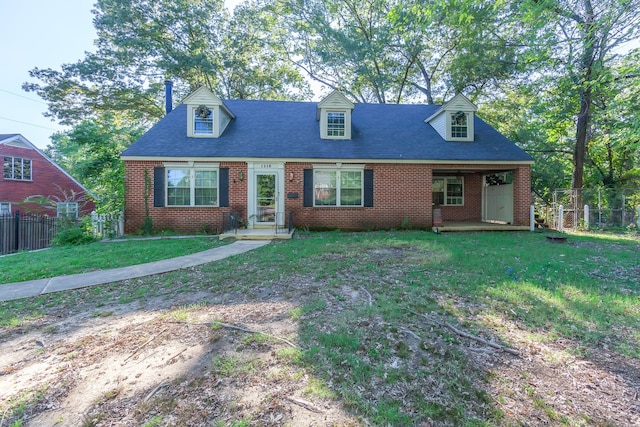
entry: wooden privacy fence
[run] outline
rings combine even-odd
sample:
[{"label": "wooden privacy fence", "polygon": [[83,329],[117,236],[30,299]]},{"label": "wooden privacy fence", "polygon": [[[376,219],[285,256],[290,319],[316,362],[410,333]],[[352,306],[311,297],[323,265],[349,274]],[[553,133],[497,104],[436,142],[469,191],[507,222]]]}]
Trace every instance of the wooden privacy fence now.
[{"label": "wooden privacy fence", "polygon": [[12,253],[25,250],[25,251],[41,249],[49,247],[58,229],[58,218],[43,215],[29,214],[23,214],[17,211],[13,214],[0,215],[0,255]]}]

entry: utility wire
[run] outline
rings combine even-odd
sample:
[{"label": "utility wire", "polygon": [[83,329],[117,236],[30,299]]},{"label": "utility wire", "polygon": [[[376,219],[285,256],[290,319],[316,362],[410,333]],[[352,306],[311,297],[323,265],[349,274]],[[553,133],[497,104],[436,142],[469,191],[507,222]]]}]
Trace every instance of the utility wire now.
[{"label": "utility wire", "polygon": [[20,94],[9,91],[2,89],[0,89],[0,92],[3,92],[19,97],[35,102],[47,105],[47,103],[43,101],[30,98]]},{"label": "utility wire", "polygon": [[0,119],[18,123],[27,125],[37,127],[54,131],[59,131],[59,129],[56,129],[48,127],[30,123],[16,120],[3,117],[0,116]]}]

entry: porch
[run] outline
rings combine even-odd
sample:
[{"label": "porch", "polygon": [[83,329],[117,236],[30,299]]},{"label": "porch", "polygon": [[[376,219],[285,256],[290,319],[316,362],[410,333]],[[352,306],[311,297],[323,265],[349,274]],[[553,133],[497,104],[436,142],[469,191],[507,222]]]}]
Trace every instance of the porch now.
[{"label": "porch", "polygon": [[285,225],[285,212],[277,212],[272,215],[274,222],[270,225],[253,225],[247,228],[241,227],[240,213],[235,211],[223,213],[223,224],[222,233],[218,236],[221,240],[229,238],[233,238],[239,240],[258,240],[291,239],[295,231],[293,211],[288,213],[287,225]]},{"label": "porch", "polygon": [[280,239],[284,240],[291,239],[295,230],[281,229],[276,230],[274,226],[269,228],[239,229],[237,229],[225,232],[219,235],[219,239],[221,240],[229,238],[233,238],[239,240],[273,240]]},{"label": "porch", "polygon": [[442,225],[438,227],[433,227],[434,231],[438,230],[438,232],[464,232],[487,231],[530,231],[530,226],[519,226],[508,224],[477,221],[467,221],[453,222],[447,221],[442,223]]}]

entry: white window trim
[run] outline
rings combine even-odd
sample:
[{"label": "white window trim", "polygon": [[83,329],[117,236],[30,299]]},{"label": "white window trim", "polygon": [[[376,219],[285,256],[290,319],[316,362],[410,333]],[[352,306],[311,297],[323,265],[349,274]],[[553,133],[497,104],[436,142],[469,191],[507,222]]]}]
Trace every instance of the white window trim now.
[{"label": "white window trim", "polygon": [[[364,207],[364,173],[365,165],[352,164],[344,165],[342,163],[332,164],[333,165],[325,164],[313,164],[313,189],[314,193],[313,202],[313,207],[324,208],[334,208],[338,207],[345,208],[359,208]],[[315,171],[336,171],[336,205],[317,205],[315,194],[316,189],[315,182]],[[341,185],[340,172],[361,172],[361,203],[358,205],[340,205]]]},{"label": "white window trim", "polygon": [[8,202],[0,202],[0,215],[7,215],[11,214],[12,203]]},{"label": "white window trim", "polygon": [[[71,217],[78,218],[79,212],[79,204],[76,202],[59,202],[57,203],[56,204],[56,209],[57,217],[68,216],[72,216],[70,215],[69,214],[69,206],[74,206],[75,215]],[[61,207],[64,207],[64,212],[61,212]]]},{"label": "white window trim", "polygon": [[[459,111],[448,111],[446,115],[446,130],[447,140],[454,141],[474,141],[474,125],[473,127],[474,116],[473,112],[465,111],[457,110]],[[460,111],[465,113],[467,121],[467,137],[452,137],[452,116],[458,113]]]},{"label": "white window trim", "polygon": [[[444,179],[444,202],[438,206],[446,206],[461,207],[465,205],[465,181],[464,176],[459,177],[457,176],[433,176],[432,180],[440,179]],[[460,179],[462,182],[462,197],[461,195],[462,200],[461,204],[449,204],[447,201],[448,196],[447,193],[447,179]],[[433,193],[433,188],[432,191]]]},{"label": "white window trim", "polygon": [[220,110],[219,106],[215,105],[211,106],[206,106],[212,111],[212,125],[213,125],[211,133],[195,133],[195,112],[199,106],[199,105],[192,104],[188,106],[188,127],[187,131],[189,137],[200,138],[218,138],[220,133],[220,123],[219,119],[220,115]]},{"label": "white window trim", "polygon": [[[323,108],[321,111],[321,139],[342,140],[346,140],[351,139],[351,109],[347,108]],[[345,127],[344,128],[344,136],[332,136],[328,135],[328,113],[337,113],[344,114]]]},{"label": "white window trim", "polygon": [[[33,180],[33,161],[34,160],[21,157],[3,155],[3,156],[0,157],[3,161],[3,179],[7,180],[32,182]],[[22,166],[22,170],[24,173],[24,162],[25,160],[30,162],[30,175],[29,179],[10,177],[12,178],[8,178],[4,177],[4,157],[8,157],[12,159],[12,171],[13,169],[13,163],[14,165],[16,159],[21,161]]]},{"label": "white window trim", "polygon": [[[187,163],[164,163],[165,172],[165,201],[164,206],[171,208],[177,207],[178,208],[190,207],[201,208],[205,208],[220,207],[220,179],[219,164],[189,162]],[[189,195],[190,205],[175,205],[169,204],[169,182],[168,175],[170,170],[185,170],[189,172],[190,191]],[[195,183],[195,171],[216,171],[216,203],[212,205],[195,205],[195,192],[196,188]]]}]

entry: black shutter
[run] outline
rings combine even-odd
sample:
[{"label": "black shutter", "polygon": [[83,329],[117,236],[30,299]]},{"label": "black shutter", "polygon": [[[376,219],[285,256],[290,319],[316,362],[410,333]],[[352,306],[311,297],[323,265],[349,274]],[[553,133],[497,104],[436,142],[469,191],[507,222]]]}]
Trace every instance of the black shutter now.
[{"label": "black shutter", "polygon": [[165,167],[154,167],[153,178],[153,183],[154,207],[163,207],[165,204]]},{"label": "black shutter", "polygon": [[373,175],[373,169],[364,169],[364,207],[373,207],[374,196]]},{"label": "black shutter", "polygon": [[219,207],[229,207],[229,168],[219,168]]},{"label": "black shutter", "polygon": [[303,207],[313,207],[313,169],[304,169],[303,181]]}]

